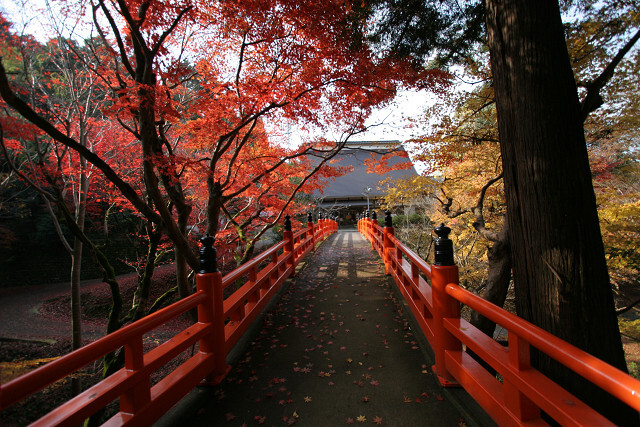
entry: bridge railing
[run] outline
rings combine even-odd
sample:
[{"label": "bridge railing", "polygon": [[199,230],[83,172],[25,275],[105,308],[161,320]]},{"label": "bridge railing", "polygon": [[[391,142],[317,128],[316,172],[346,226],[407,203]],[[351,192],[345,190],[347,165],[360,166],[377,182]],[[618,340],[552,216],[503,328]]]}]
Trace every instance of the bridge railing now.
[{"label": "bridge railing", "polygon": [[[561,425],[614,425],[610,421],[530,365],[530,347],[534,347],[636,410],[640,412],[640,381],[532,324],[492,304],[459,286],[458,269],[454,264],[452,244],[448,237],[450,230],[442,225],[436,229],[434,265],[429,265],[395,237],[389,211],[382,228],[374,218],[363,218],[358,221],[358,230],[368,239],[384,261],[386,273],[392,276],[434,352],[435,362],[433,369],[441,384],[446,387],[462,386],[499,425],[547,424],[541,418],[542,411]],[[460,304],[465,304],[508,331],[508,343],[506,347],[495,341],[460,316]],[[501,380],[489,372],[466,352],[468,348],[501,375]]]},{"label": "bridge railing", "polygon": [[[106,425],[150,425],[154,422],[198,384],[219,384],[229,371],[226,361],[227,355],[279,289],[284,281],[295,273],[295,267],[318,243],[337,230],[337,222],[325,218],[315,224],[310,220],[306,228],[294,234],[287,215],[282,241],[223,277],[216,267],[214,239],[208,236],[202,239],[201,270],[196,278],[197,290],[194,294],[26,374],[0,385],[0,411],[54,383],[71,375],[108,354],[124,347],[125,367],[89,388],[36,421],[33,425],[40,426],[66,425],[75,426],[119,398],[119,412],[107,421]],[[192,309],[197,309],[198,321],[166,342],[145,353],[143,341],[146,334]],[[199,348],[184,362],[153,385],[150,376],[182,353],[195,345]],[[223,292],[227,288],[241,280],[245,282],[234,292]]]}]

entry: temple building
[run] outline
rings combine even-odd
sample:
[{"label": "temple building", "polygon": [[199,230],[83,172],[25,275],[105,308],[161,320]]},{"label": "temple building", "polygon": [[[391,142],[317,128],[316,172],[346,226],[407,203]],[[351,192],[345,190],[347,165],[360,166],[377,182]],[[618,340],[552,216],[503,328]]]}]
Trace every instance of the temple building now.
[{"label": "temple building", "polygon": [[[380,210],[383,203],[384,196],[391,182],[399,178],[418,175],[400,141],[365,141],[348,143],[335,157],[336,161],[331,164],[333,166],[350,168],[349,172],[329,182],[322,192],[316,190],[313,194],[320,212],[338,216],[340,223],[345,225],[353,223],[357,215],[368,210]],[[395,166],[409,167],[395,170],[389,170],[381,174],[368,172],[365,161],[379,163],[384,155],[389,153],[397,153],[387,159],[387,169],[391,169]]]}]

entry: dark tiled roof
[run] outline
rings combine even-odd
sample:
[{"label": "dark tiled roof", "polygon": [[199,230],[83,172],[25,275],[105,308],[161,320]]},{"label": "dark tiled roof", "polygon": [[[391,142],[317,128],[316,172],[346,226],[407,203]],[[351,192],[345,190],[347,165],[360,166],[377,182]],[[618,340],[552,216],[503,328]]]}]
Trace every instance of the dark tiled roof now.
[{"label": "dark tiled roof", "polygon": [[[328,199],[337,198],[365,198],[365,189],[370,188],[369,197],[381,196],[385,194],[388,184],[381,183],[388,178],[394,180],[403,177],[418,175],[413,165],[408,169],[393,170],[384,174],[368,173],[365,161],[373,155],[377,160],[385,153],[392,151],[406,152],[397,141],[385,141],[386,145],[379,145],[382,143],[353,143],[347,146],[334,158],[338,160],[330,165],[341,167],[347,166],[352,168],[351,172],[337,178],[333,181],[329,178],[329,184],[324,188],[324,192],[315,191],[313,197]],[[410,162],[412,161],[407,157],[393,156],[387,160],[389,166]],[[395,143],[398,148],[392,149],[388,148],[390,143]]]}]

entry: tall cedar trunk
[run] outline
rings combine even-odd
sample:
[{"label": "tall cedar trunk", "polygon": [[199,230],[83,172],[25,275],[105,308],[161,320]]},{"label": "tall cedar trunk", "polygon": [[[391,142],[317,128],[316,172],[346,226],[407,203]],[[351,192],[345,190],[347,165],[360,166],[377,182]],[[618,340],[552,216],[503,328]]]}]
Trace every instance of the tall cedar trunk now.
[{"label": "tall cedar trunk", "polygon": [[[518,314],[548,331],[623,370],[626,368],[608,276],[592,184],[576,87],[567,52],[558,2],[549,0],[486,0],[489,42],[496,98],[504,177]],[[627,425],[637,422],[637,414],[544,356],[535,353],[533,361],[538,368],[580,398],[618,424]]]}]

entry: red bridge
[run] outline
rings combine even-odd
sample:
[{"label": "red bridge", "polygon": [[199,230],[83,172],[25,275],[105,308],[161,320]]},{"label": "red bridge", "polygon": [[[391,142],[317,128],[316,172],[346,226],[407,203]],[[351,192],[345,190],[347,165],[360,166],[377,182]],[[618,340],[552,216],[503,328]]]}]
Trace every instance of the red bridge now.
[{"label": "red bridge", "polygon": [[[364,269],[380,270],[379,263],[350,259],[345,244],[354,245],[355,238],[347,231],[338,232],[337,223],[330,219],[321,219],[294,233],[287,218],[282,241],[224,277],[217,271],[212,237],[202,238],[201,270],[197,276],[197,292],[187,298],[9,382],[0,386],[0,409],[4,409],[123,347],[125,351],[125,367],[36,421],[34,425],[77,425],[116,400],[120,410],[106,422],[110,425],[130,425],[173,424],[172,418],[162,418],[166,412],[199,386],[216,386],[216,393],[223,393],[228,386],[229,364],[237,361],[229,355],[241,346],[243,338],[251,337],[270,303],[282,294],[283,282],[300,271],[299,264],[318,247],[336,249],[333,266],[306,266],[309,275],[322,276],[327,268],[333,268],[332,286],[328,285],[319,292],[345,287]],[[463,389],[497,425],[547,425],[541,413],[562,425],[614,425],[609,421],[531,366],[529,356],[531,345],[636,410],[640,410],[640,382],[611,366],[458,286],[458,269],[454,264],[449,229],[443,226],[437,228],[435,265],[429,265],[396,238],[389,214],[384,228],[375,219],[363,218],[358,223],[358,230],[384,262],[384,274],[391,277],[410,312],[404,313],[418,329],[405,335],[417,334],[426,339],[433,360],[415,380],[423,384],[434,372],[437,382],[431,381],[438,401],[445,400],[449,388]],[[315,399],[321,403],[316,414],[304,420],[297,410],[277,421],[277,425],[310,422],[314,425],[330,425],[339,412],[340,400],[348,404],[348,392],[338,388],[335,395],[325,393]],[[143,345],[145,334],[196,307],[199,321],[146,353]],[[462,303],[498,324],[508,332],[508,346],[504,346],[485,335],[460,316]],[[232,421],[238,414],[229,411],[221,400],[216,409],[194,407],[203,425],[216,423],[209,412],[226,412],[226,421]],[[152,375],[192,347],[193,352],[185,361],[161,379],[152,381]],[[380,309],[380,300],[374,299],[370,288],[350,293],[373,304],[367,314]],[[335,362],[330,361],[327,370],[317,372],[332,387],[331,375],[337,376]],[[349,375],[366,365],[348,357],[344,374]],[[377,424],[404,425],[398,417],[395,422],[377,415],[368,419]],[[309,353],[334,343],[331,339],[321,339],[315,347],[302,350]],[[387,395],[381,394],[387,414],[396,403]],[[365,415],[347,416],[344,423],[365,422]],[[357,315],[363,326],[382,336],[363,316]],[[295,373],[309,372],[312,368],[294,362]],[[429,413],[421,407],[413,406],[419,417],[429,418]],[[276,422],[257,415],[252,421],[259,424]],[[499,374],[499,378],[476,361],[478,357]],[[377,386],[370,373],[363,372],[360,377]],[[286,381],[275,374],[268,387]],[[419,402],[421,397],[404,396],[404,403]],[[272,347],[285,349],[296,343],[282,342]],[[319,323],[326,321],[330,314],[318,313]],[[370,363],[368,370],[373,373],[381,364]],[[355,379],[355,388],[366,386],[361,379]],[[338,302],[350,300],[335,291]],[[312,403],[312,396],[306,396],[300,404]],[[325,325],[327,337],[337,333]],[[440,408],[434,417],[443,417],[445,409]],[[393,356],[398,364],[412,363]],[[293,399],[283,399],[278,402],[283,406]],[[358,399],[366,403],[371,399],[366,395]],[[379,281],[384,287],[384,276],[381,271]],[[421,396],[424,401],[431,393],[423,392]],[[467,348],[475,353],[476,358],[470,357]],[[470,416],[461,409],[459,417]],[[384,336],[385,349],[391,345]],[[243,396],[230,402],[237,405]],[[324,351],[324,359],[329,360],[328,351]],[[311,332],[308,339],[318,340]],[[231,284],[239,287],[231,293]],[[411,341],[412,350],[419,347]],[[286,386],[278,389],[285,394]]]}]

